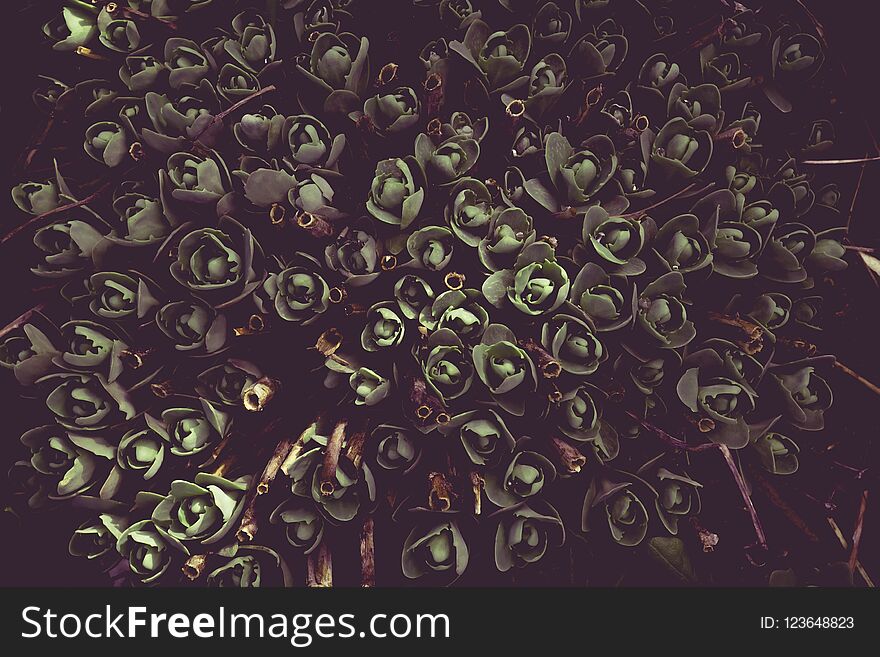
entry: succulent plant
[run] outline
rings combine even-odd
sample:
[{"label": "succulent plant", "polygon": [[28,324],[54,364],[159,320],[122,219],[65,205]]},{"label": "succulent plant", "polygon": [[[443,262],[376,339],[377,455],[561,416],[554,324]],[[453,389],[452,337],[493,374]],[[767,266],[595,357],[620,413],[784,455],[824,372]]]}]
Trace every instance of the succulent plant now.
[{"label": "succulent plant", "polygon": [[[812,159],[836,151],[853,130],[827,76],[825,36],[792,9],[724,2],[709,12],[681,2],[425,0],[385,4],[355,0],[132,0],[122,3],[39,3],[46,46],[60,52],[58,79],[43,75],[34,82],[35,117],[50,123],[16,173],[11,261],[41,281],[14,281],[39,299],[0,335],[0,368],[21,389],[23,429],[13,474],[26,506],[61,509],[74,519],[68,552],[96,563],[119,585],[289,586],[304,571],[310,585],[327,585],[361,540],[363,585],[509,582],[513,571],[549,578],[559,545],[588,550],[596,582],[610,582],[664,546],[687,547],[685,527],[719,526],[728,545],[741,545],[727,495],[785,486],[784,474],[803,492],[812,486],[797,469],[822,451],[802,438],[840,420],[829,410],[838,387],[827,338],[846,316],[851,290],[833,286],[855,251],[847,239],[850,182]],[[772,566],[787,559],[776,544],[764,555]],[[732,575],[704,581],[740,584],[740,562]],[[345,562],[335,583],[357,577]],[[738,489],[716,484],[729,469]]]}]

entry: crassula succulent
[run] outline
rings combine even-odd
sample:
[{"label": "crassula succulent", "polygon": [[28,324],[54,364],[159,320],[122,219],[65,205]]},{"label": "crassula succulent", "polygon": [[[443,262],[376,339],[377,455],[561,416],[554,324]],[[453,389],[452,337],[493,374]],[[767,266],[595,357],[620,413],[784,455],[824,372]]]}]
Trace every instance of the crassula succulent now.
[{"label": "crassula succulent", "polygon": [[[0,364],[23,395],[23,431],[14,468],[23,506],[60,508],[72,518],[69,552],[107,567],[121,583],[249,587],[290,584],[305,571],[312,585],[333,581],[331,555],[363,555],[362,584],[511,582],[512,572],[540,572],[568,546],[608,579],[646,555],[694,551],[703,526],[720,525],[731,550],[754,539],[734,537],[743,504],[797,477],[798,463],[818,458],[817,435],[833,423],[834,358],[821,338],[838,307],[828,291],[849,260],[846,213],[851,186],[809,160],[836,148],[847,116],[828,103],[825,37],[804,17],[761,2],[760,13],[737,3],[636,2],[218,1],[40,2],[48,49],[93,57],[34,81],[34,100],[51,122],[12,187],[3,248],[21,267],[15,285],[37,288],[38,305],[2,330]],[[789,545],[769,546],[759,530],[759,545],[776,565]],[[63,547],[44,545],[46,559],[60,557]]]}]

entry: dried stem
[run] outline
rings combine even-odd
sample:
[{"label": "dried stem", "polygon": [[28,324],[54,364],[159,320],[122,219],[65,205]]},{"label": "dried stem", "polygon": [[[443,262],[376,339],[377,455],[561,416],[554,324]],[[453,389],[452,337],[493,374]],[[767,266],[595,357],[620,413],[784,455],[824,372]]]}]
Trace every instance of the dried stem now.
[{"label": "dried stem", "polygon": [[0,339],[11,332],[20,328],[28,322],[34,314],[41,312],[46,307],[46,303],[41,303],[24,312],[17,318],[8,324],[0,330]]},{"label": "dried stem", "polygon": [[685,441],[670,434],[630,411],[626,411],[627,415],[637,421],[643,428],[647,429],[662,439],[668,445],[676,449],[692,452],[699,452],[717,448],[719,446],[714,443],[703,443],[696,445],[690,445]]},{"label": "dried stem", "polygon": [[235,537],[239,543],[247,543],[252,542],[255,537],[258,530],[258,524],[256,512],[256,505],[257,497],[253,496],[250,501],[243,514],[240,525]]},{"label": "dried stem", "polygon": [[214,116],[206,126],[191,140],[193,144],[206,148],[206,145],[200,143],[200,139],[217,124],[220,123],[233,113],[250,102],[269,93],[273,92],[277,89],[275,85],[270,85],[248,96],[237,102],[230,107]]},{"label": "dried stem", "polygon": [[409,404],[409,413],[413,420],[422,425],[427,425],[434,421],[439,423],[448,422],[448,416],[440,399],[428,390],[427,383],[419,376],[408,376],[408,393],[407,400]]},{"label": "dried stem", "polygon": [[329,237],[335,234],[335,230],[332,224],[324,218],[317,214],[303,211],[297,214],[295,224],[301,229],[312,237],[317,239],[321,239]]},{"label": "dried stem", "polygon": [[848,562],[850,571],[854,571],[858,562],[858,553],[861,540],[867,503],[868,491],[866,488],[862,493],[858,515],[852,539],[852,548]]},{"label": "dried stem", "polygon": [[362,581],[362,587],[374,587],[376,582],[375,571],[374,521],[373,516],[369,515],[365,520],[360,537],[360,549]]},{"label": "dried stem", "polygon": [[696,516],[692,516],[690,520],[694,530],[701,545],[704,553],[708,553],[713,552],[720,540],[718,535],[702,526],[699,520]]},{"label": "dried stem", "polygon": [[729,327],[732,333],[731,340],[741,348],[747,355],[753,355],[760,352],[763,348],[764,329],[759,324],[736,315],[732,316],[714,312],[709,312],[706,316],[709,321],[719,325]]},{"label": "dried stem", "polygon": [[354,433],[349,439],[346,446],[346,457],[349,459],[356,469],[359,469],[363,460],[364,448],[366,444],[367,434],[365,431]]},{"label": "dried stem", "polygon": [[748,488],[738,468],[734,462],[729,448],[725,445],[713,443],[705,443],[691,446],[684,441],[673,436],[629,411],[626,411],[628,415],[633,418],[645,428],[651,431],[669,445],[674,448],[692,452],[698,452],[713,449],[720,450],[740,491],[751,518],[760,547],[766,549],[767,545],[765,535],[759,517],[749,494]]},{"label": "dried stem", "polygon": [[580,126],[588,117],[592,108],[600,102],[604,94],[604,87],[601,83],[596,86],[591,88],[585,93],[584,100],[577,115],[572,119],[572,123],[576,126]]},{"label": "dried stem", "polygon": [[843,249],[850,251],[872,254],[876,252],[876,248],[847,244],[843,244]]},{"label": "dried stem", "polygon": [[309,554],[307,558],[307,575],[306,582],[308,587],[323,587],[328,588],[333,586],[332,557],[327,540],[322,540],[318,548]]},{"label": "dried stem", "polygon": [[226,447],[232,439],[233,434],[231,433],[225,436],[213,449],[211,455],[211,460],[216,461],[224,451]]},{"label": "dried stem", "polygon": [[710,418],[700,416],[696,414],[686,414],[686,420],[696,428],[701,433],[707,433],[713,431],[715,428],[715,422]]},{"label": "dried stem", "polygon": [[425,95],[425,105],[427,112],[427,116],[434,117],[439,115],[445,100],[445,82],[442,76],[438,73],[434,72],[429,74],[423,84]]},{"label": "dried stem", "polygon": [[293,438],[289,436],[279,441],[264,469],[256,489],[257,495],[263,495],[268,493],[271,484],[277,475],[283,463],[289,454],[295,442]]},{"label": "dried stem", "polygon": [[686,194],[692,190],[697,186],[697,183],[692,183],[674,194],[659,201],[641,210],[636,211],[623,215],[624,218],[639,218],[651,211]]},{"label": "dried stem", "polygon": [[33,217],[15,227],[0,239],[0,246],[13,238],[25,229],[50,217],[88,204],[96,200],[108,191],[114,186],[114,181],[107,182],[94,192],[81,200],[70,203]]},{"label": "dried stem", "polygon": [[845,365],[838,361],[834,361],[834,366],[863,385],[874,393],[880,396],[880,387],[860,375]]},{"label": "dried stem", "polygon": [[176,23],[170,19],[164,18],[131,8],[127,7],[122,7],[121,10],[124,15],[129,18],[134,17],[140,18],[144,20],[156,22],[168,29],[175,32],[178,28]]},{"label": "dried stem", "polygon": [[550,440],[557,457],[557,459],[566,473],[573,474],[579,473],[586,464],[586,456],[573,446],[562,438],[554,435]]},{"label": "dried stem", "polygon": [[[849,549],[849,544],[835,520],[829,516],[826,519],[834,532],[844,550]],[[874,583],[859,560],[855,561],[855,569],[861,576],[869,588],[873,588],[875,587]]]},{"label": "dried stem", "polygon": [[758,515],[750,496],[747,486],[737,466],[733,460],[730,450],[727,446],[722,444],[718,446],[730,470],[733,477],[736,482],[748,510],[758,539],[758,543],[763,550],[767,548],[766,538]]},{"label": "dried stem", "polygon": [[805,160],[800,163],[807,165],[835,165],[858,164],[864,164],[876,161],[880,161],[880,156],[875,156],[873,157],[868,157],[844,159],[816,160]]},{"label": "dried stem", "polygon": [[181,569],[182,571],[190,581],[195,581],[200,577],[204,570],[209,556],[205,554],[196,554],[189,557]]},{"label": "dried stem", "polygon": [[777,336],[776,346],[780,353],[783,349],[791,354],[796,359],[811,357],[817,353],[819,347],[802,339],[794,339],[783,336]]},{"label": "dried stem", "polygon": [[325,448],[321,472],[320,489],[322,495],[329,496],[335,492],[336,488],[338,463],[342,445],[345,439],[345,432],[347,425],[347,420],[340,420],[336,424]]},{"label": "dried stem", "polygon": [[244,407],[249,411],[256,412],[262,411],[282,387],[278,380],[265,376],[258,379],[252,386],[245,388],[242,392],[242,399]]},{"label": "dried stem", "polygon": [[23,172],[29,169],[35,157],[45,142],[54,125],[56,117],[57,110],[53,110],[49,116],[44,127],[37,138],[33,139],[29,148],[20,160],[18,170]]},{"label": "dried stem", "polygon": [[819,538],[812,530],[800,514],[783,499],[775,486],[756,468],[752,467],[750,471],[752,478],[758,485],[772,504],[780,510],[794,527],[795,527],[812,542],[819,542]]},{"label": "dried stem", "polygon": [[847,234],[848,233],[852,218],[859,195],[867,166],[867,161],[861,165],[860,171],[853,194],[847,216],[847,220],[845,226]]},{"label": "dried stem", "polygon": [[714,140],[719,143],[724,143],[729,145],[736,150],[743,148],[747,144],[748,137],[747,133],[741,128],[732,128],[715,135]]},{"label": "dried stem", "polygon": [[482,494],[485,484],[485,480],[477,471],[472,471],[469,476],[471,482],[474,499],[474,514],[478,516],[481,514],[482,506]]},{"label": "dried stem", "polygon": [[335,327],[331,327],[323,332],[315,343],[314,348],[323,356],[327,357],[336,352],[340,347],[342,343],[343,337],[342,333]]},{"label": "dried stem", "polygon": [[428,504],[430,509],[436,511],[449,511],[452,507],[452,502],[456,495],[452,485],[443,473],[435,472],[429,474],[430,489],[428,499]]},{"label": "dried stem", "polygon": [[557,379],[563,370],[559,362],[539,344],[532,337],[524,340],[519,341],[520,346],[534,359],[543,377],[547,379]]}]

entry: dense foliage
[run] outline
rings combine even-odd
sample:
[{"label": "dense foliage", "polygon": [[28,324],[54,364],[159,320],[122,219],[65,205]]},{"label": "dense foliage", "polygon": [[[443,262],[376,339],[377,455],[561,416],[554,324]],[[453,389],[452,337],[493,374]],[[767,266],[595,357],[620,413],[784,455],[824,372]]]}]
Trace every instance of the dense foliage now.
[{"label": "dense foliage", "polygon": [[12,470],[31,507],[73,508],[85,515],[68,548],[126,583],[175,584],[189,578],[208,585],[247,586],[291,584],[290,564],[308,560],[309,582],[327,581],[331,554],[360,535],[364,583],[373,583],[373,513],[389,507],[400,530],[375,538],[377,551],[394,552],[404,576],[426,585],[452,584],[483,553],[503,572],[535,564],[574,539],[629,550],[647,543],[667,563],[686,564],[685,532],[712,548],[717,538],[701,527],[702,462],[723,458],[748,503],[749,466],[780,478],[798,471],[798,444],[822,429],[833,395],[826,376],[834,357],[817,355],[809,340],[824,322],[820,283],[845,267],[840,192],[833,180],[818,185],[801,163],[833,148],[836,127],[811,101],[826,55],[819,35],[797,17],[731,2],[416,0],[412,2],[139,0],[107,4],[68,0],[43,29],[53,49],[87,62],[75,72],[41,77],[33,100],[54,121],[70,121],[52,176],[22,180],[11,193],[34,242],[31,272],[57,287],[57,303],[25,317],[1,342],[0,362],[46,410],[21,438],[24,457]]}]

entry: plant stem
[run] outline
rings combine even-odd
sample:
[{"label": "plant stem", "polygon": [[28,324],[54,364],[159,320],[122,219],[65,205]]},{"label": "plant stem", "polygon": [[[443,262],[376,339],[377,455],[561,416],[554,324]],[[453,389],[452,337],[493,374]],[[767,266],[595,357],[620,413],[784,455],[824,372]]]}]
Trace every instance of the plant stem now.
[{"label": "plant stem", "polygon": [[[698,183],[692,183],[674,194],[659,201],[641,210],[635,211],[621,216],[630,219],[639,218],[645,215],[650,211],[659,207],[680,197],[685,195],[696,187]],[[703,191],[715,185],[714,183],[710,183],[698,191]]]},{"label": "plant stem", "polygon": [[128,18],[134,17],[156,22],[170,30],[175,31],[178,29],[177,24],[169,19],[163,18],[131,8],[125,7],[121,9]]},{"label": "plant stem", "polygon": [[322,495],[329,496],[335,492],[336,488],[338,463],[342,445],[345,439],[345,432],[347,425],[347,420],[340,420],[336,424],[326,446],[322,466],[320,484],[320,490]]},{"label": "plant stem", "polygon": [[[826,519],[831,527],[833,532],[844,550],[849,549],[849,544],[836,522],[832,517],[828,516]],[[875,587],[874,583],[859,560],[855,561],[855,568],[859,573],[869,588],[873,588]]]},{"label": "plant stem", "polygon": [[535,361],[542,376],[547,379],[552,379],[556,378],[561,374],[562,370],[560,363],[538,343],[532,337],[524,340],[520,340],[519,344]]},{"label": "plant stem", "polygon": [[73,202],[56,208],[50,211],[32,217],[10,231],[0,239],[0,245],[4,244],[21,232],[32,225],[52,216],[86,205],[96,200],[113,187],[114,181],[107,182],[94,192],[80,201]]},{"label": "plant stem", "polygon": [[237,102],[230,107],[214,116],[204,128],[191,140],[194,145],[199,145],[206,149],[205,145],[200,143],[200,138],[216,125],[224,120],[231,114],[252,101],[266,94],[276,91],[277,87],[274,85],[270,85],[248,96]]},{"label": "plant stem", "polygon": [[482,492],[485,485],[485,480],[477,471],[472,471],[469,476],[471,482],[474,499],[474,513],[477,517],[481,514],[482,508]]},{"label": "plant stem", "polygon": [[449,511],[452,507],[452,501],[455,496],[454,489],[444,474],[437,472],[432,472],[429,474],[430,488],[428,500],[428,505],[431,510],[438,511]]},{"label": "plant stem", "polygon": [[24,312],[17,318],[8,324],[0,330],[0,339],[9,333],[20,328],[29,321],[34,314],[42,311],[46,305],[45,303],[41,303]]},{"label": "plant stem", "polygon": [[327,540],[322,540],[318,548],[308,555],[307,560],[307,575],[306,582],[308,587],[324,587],[328,588],[333,586],[332,557]]},{"label": "plant stem", "polygon": [[749,469],[752,477],[764,493],[770,502],[780,510],[794,527],[801,531],[809,541],[814,543],[819,542],[819,538],[808,525],[801,515],[782,497],[776,487],[754,466]]},{"label": "plant stem", "polygon": [[725,445],[718,445],[719,448],[736,482],[750,515],[758,540],[759,545],[765,550],[767,547],[766,538],[756,510],[749,494],[748,488],[737,466],[734,462],[729,448]]},{"label": "plant stem", "polygon": [[294,444],[294,439],[290,437],[286,437],[279,442],[264,469],[256,489],[257,495],[263,495],[268,493],[271,484],[277,475],[283,463],[289,454]]},{"label": "plant stem", "polygon": [[562,438],[554,435],[551,439],[551,443],[558,457],[559,462],[567,474],[575,474],[581,471],[586,463],[586,457],[577,449]]},{"label": "plant stem", "polygon": [[366,443],[367,435],[366,431],[361,431],[352,435],[347,442],[346,449],[346,456],[352,463],[356,469],[359,469],[363,460],[364,448]]},{"label": "plant stem", "polygon": [[628,415],[636,420],[645,428],[651,431],[672,447],[683,450],[693,452],[705,451],[711,449],[719,449],[727,464],[739,489],[750,515],[755,532],[758,539],[758,543],[763,549],[767,548],[766,538],[759,518],[742,475],[734,462],[729,448],[725,445],[713,443],[705,443],[693,446],[653,425],[632,412],[627,411]]},{"label": "plant stem", "polygon": [[205,554],[196,554],[189,557],[181,569],[182,571],[190,581],[195,581],[200,577],[204,570],[209,556]]},{"label": "plant stem", "polygon": [[35,157],[45,142],[54,125],[57,110],[53,110],[49,116],[44,127],[37,138],[33,140],[29,148],[24,154],[17,167],[19,171],[23,172],[29,169]]},{"label": "plant stem", "polygon": [[858,554],[863,528],[868,496],[868,491],[866,488],[862,493],[858,515],[852,539],[852,548],[848,562],[851,573],[855,570],[856,565],[858,561]]},{"label": "plant stem", "polygon": [[807,165],[835,165],[858,164],[864,164],[876,161],[880,161],[880,156],[875,156],[873,157],[852,158],[846,159],[816,160],[805,160],[800,163]]},{"label": "plant stem", "polygon": [[362,572],[362,587],[375,587],[375,557],[374,534],[374,520],[372,515],[369,515],[364,522],[360,538],[361,574]]},{"label": "plant stem", "polygon": [[880,387],[860,375],[845,365],[838,361],[834,361],[834,366],[846,374],[859,382],[874,393],[880,396]]}]

